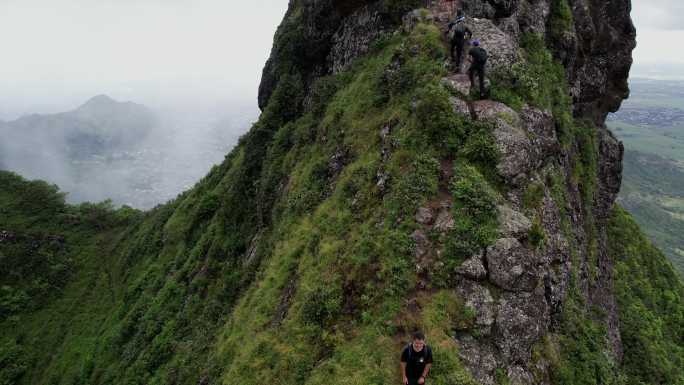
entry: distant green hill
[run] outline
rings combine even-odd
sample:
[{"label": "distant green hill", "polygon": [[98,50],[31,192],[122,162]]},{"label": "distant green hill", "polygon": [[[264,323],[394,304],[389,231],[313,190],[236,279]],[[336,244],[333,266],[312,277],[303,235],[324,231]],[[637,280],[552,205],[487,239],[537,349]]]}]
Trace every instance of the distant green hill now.
[{"label": "distant green hill", "polygon": [[625,142],[626,151],[624,163],[623,184],[619,199],[620,203],[632,214],[648,235],[666,254],[672,261],[680,273],[684,274],[684,82],[678,82],[647,80],[637,80],[632,82],[632,95],[619,112],[611,117],[609,125],[620,139]]}]

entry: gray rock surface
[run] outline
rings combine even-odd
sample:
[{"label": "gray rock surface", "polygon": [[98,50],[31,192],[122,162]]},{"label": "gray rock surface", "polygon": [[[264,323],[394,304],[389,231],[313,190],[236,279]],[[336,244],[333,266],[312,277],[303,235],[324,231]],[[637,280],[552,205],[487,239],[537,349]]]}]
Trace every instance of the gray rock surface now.
[{"label": "gray rock surface", "polygon": [[496,319],[494,326],[494,340],[497,348],[507,362],[516,363],[530,362],[532,346],[547,332],[549,322],[548,309],[543,293],[504,293],[499,302]]},{"label": "gray rock surface", "polygon": [[487,276],[487,271],[484,266],[483,259],[483,255],[475,255],[468,259],[459,266],[456,271],[458,274],[470,279],[477,280],[484,280]]},{"label": "gray rock surface", "polygon": [[523,214],[515,210],[508,205],[499,205],[498,210],[499,215],[498,218],[502,236],[509,238],[513,238],[522,239],[527,237],[533,223]]},{"label": "gray rock surface", "polygon": [[539,279],[537,268],[537,262],[535,254],[526,248],[516,238],[503,238],[498,240],[491,246],[487,248],[486,254],[486,258],[489,274],[489,278],[492,283],[505,290],[520,292],[521,291],[532,291],[537,286]]},{"label": "gray rock surface", "polygon": [[442,232],[446,232],[454,228],[455,222],[449,207],[442,207],[435,221],[434,228],[435,229]]},{"label": "gray rock surface", "polygon": [[463,115],[469,118],[470,116],[470,112],[468,104],[464,100],[454,97],[450,97],[450,102],[452,106],[454,112],[458,114]]},{"label": "gray rock surface", "polygon": [[465,300],[465,305],[471,308],[475,311],[475,322],[476,330],[482,335],[490,335],[491,328],[494,323],[496,314],[496,304],[489,290],[483,284],[469,280],[464,280],[457,288],[457,293]]},{"label": "gray rock surface", "polygon": [[482,385],[496,385],[496,370],[499,365],[497,358],[498,353],[493,346],[478,340],[469,335],[465,335],[456,337],[459,344],[459,356],[461,360],[470,370],[474,378]]},{"label": "gray rock surface", "polygon": [[425,225],[429,225],[433,223],[434,219],[434,217],[432,209],[428,207],[423,207],[419,208],[416,214],[415,218],[418,223]]}]

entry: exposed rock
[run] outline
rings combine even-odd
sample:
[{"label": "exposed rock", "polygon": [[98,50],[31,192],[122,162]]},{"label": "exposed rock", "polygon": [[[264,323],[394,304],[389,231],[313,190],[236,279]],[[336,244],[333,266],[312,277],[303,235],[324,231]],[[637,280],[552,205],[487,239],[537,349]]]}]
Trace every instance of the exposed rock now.
[{"label": "exposed rock", "polygon": [[257,254],[259,243],[263,234],[260,232],[255,235],[251,241],[248,249],[245,254],[245,258],[243,262],[243,266],[252,266],[256,262]]},{"label": "exposed rock", "polygon": [[452,106],[454,112],[457,114],[463,115],[467,117],[470,117],[470,112],[469,107],[467,103],[461,99],[454,97],[450,97],[450,102]]},{"label": "exposed rock", "polygon": [[489,278],[491,282],[503,289],[513,291],[532,291],[537,285],[539,278],[537,274],[536,258],[533,252],[527,249],[515,238],[503,238],[498,240],[491,246],[487,248],[486,254],[487,264],[489,272]]},{"label": "exposed rock", "polygon": [[533,107],[525,106],[519,114],[523,128],[526,132],[530,140],[531,150],[535,168],[540,168],[543,162],[547,157],[559,154],[560,150],[560,144],[557,137],[553,115],[548,111],[543,111]]},{"label": "exposed rock", "polygon": [[509,238],[514,238],[521,239],[526,238],[532,226],[532,222],[526,216],[519,212],[514,210],[509,205],[498,205],[499,220],[502,236]]},{"label": "exposed rock", "polygon": [[379,37],[390,32],[391,26],[379,11],[378,7],[372,6],[363,6],[344,19],[340,27],[332,37],[332,47],[329,58],[330,66],[333,73],[338,73],[347,69],[354,59],[368,52],[371,43]]},{"label": "exposed rock", "polygon": [[417,24],[421,22],[430,22],[434,20],[434,16],[432,12],[425,12],[419,8],[408,13],[403,17],[402,22],[402,27],[405,32],[408,32],[414,29]]},{"label": "exposed rock", "polygon": [[435,221],[434,228],[435,229],[442,232],[446,232],[454,228],[455,224],[450,208],[442,207]]},{"label": "exposed rock", "polygon": [[430,243],[425,233],[421,230],[416,230],[411,234],[411,238],[414,242],[415,246],[415,255],[417,259],[418,259],[428,254]]},{"label": "exposed rock", "polygon": [[[507,69],[518,60],[517,48],[517,44],[514,40],[512,35],[506,33],[499,28],[492,20],[477,18],[467,18],[466,21],[473,33],[473,38],[479,40],[482,48],[486,49],[488,53],[487,67],[487,71],[495,72],[503,69]],[[469,56],[466,64],[471,60]]]},{"label": "exposed rock", "polygon": [[471,89],[471,84],[467,74],[452,74],[442,79],[442,84],[447,87],[451,88],[465,97],[469,96]]},{"label": "exposed rock", "polygon": [[296,291],[298,283],[298,278],[294,276],[290,278],[290,279],[287,285],[283,289],[281,293],[280,300],[272,320],[271,321],[271,327],[278,327],[286,317],[290,307],[291,301]]},{"label": "exposed rock", "polygon": [[456,271],[456,273],[470,279],[477,280],[484,280],[487,276],[487,271],[484,266],[482,253],[478,255],[475,255],[468,259],[459,266]]},{"label": "exposed rock", "polygon": [[509,385],[529,385],[536,384],[535,378],[532,373],[531,373],[521,366],[513,366],[508,369],[507,374],[509,381]]},{"label": "exposed rock", "polygon": [[338,149],[330,158],[328,162],[328,173],[330,177],[334,177],[340,173],[348,162],[348,152],[342,149]]},{"label": "exposed rock", "polygon": [[385,193],[390,176],[389,173],[383,170],[379,170],[376,176],[377,181],[376,184],[381,195]]},{"label": "exposed rock", "polygon": [[531,348],[546,332],[549,321],[547,305],[543,293],[505,293],[500,300],[497,311],[496,321],[494,325],[494,342],[506,362],[514,363],[529,362],[531,355]]},{"label": "exposed rock", "polygon": [[418,210],[415,218],[417,222],[424,225],[431,225],[434,219],[433,213],[431,208],[426,207],[422,207],[418,209]]},{"label": "exposed rock", "polygon": [[604,220],[608,217],[615,201],[620,190],[622,178],[622,161],[624,154],[624,145],[616,139],[612,133],[603,127],[598,133],[599,145],[599,162],[598,169],[599,173],[598,182],[598,195],[596,205],[596,215],[599,220]]},{"label": "exposed rock", "polygon": [[501,155],[497,170],[500,175],[513,185],[518,185],[525,181],[529,173],[533,167],[533,161],[531,152],[532,145],[528,136],[520,126],[520,119],[517,113],[508,107],[500,103],[489,101],[481,101],[473,103],[473,107],[478,118],[491,120],[495,122],[494,136]]},{"label": "exposed rock", "polygon": [[495,319],[496,309],[494,300],[487,288],[481,284],[470,280],[464,280],[459,285],[457,289],[458,294],[464,299],[465,305],[473,309],[476,317],[475,322],[478,332],[483,335],[488,335],[491,331],[491,327],[494,323]]},{"label": "exposed rock", "polygon": [[482,385],[496,385],[495,371],[499,365],[497,361],[494,347],[486,343],[479,341],[468,335],[456,337],[460,345],[459,354],[460,358],[464,365],[468,368],[475,379]]},{"label": "exposed rock", "polygon": [[490,100],[482,100],[473,102],[473,109],[478,119],[489,120],[493,120],[497,122],[501,121],[510,125],[514,125],[516,126],[520,124],[520,119],[517,112],[508,106],[502,103]]}]

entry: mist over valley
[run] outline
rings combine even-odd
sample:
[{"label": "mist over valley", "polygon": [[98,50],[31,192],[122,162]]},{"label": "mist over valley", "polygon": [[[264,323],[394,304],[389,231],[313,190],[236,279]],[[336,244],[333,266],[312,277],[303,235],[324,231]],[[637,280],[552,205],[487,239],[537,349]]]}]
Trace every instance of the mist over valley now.
[{"label": "mist over valley", "polygon": [[195,108],[191,110],[167,109],[153,110],[140,104],[116,101],[104,94],[92,98],[74,110],[55,114],[33,114],[8,122],[0,122],[0,169],[11,171],[30,179],[42,179],[54,184],[67,193],[67,201],[72,203],[97,202],[109,199],[116,205],[126,205],[144,210],[167,201],[191,187],[228,153],[258,114],[256,107],[228,106],[224,109]]}]

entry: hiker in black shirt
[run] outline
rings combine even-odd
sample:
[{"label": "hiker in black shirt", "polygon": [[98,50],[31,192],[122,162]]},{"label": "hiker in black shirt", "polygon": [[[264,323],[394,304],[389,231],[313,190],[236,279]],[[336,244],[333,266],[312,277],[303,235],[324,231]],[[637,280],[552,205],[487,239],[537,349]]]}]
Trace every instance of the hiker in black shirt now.
[{"label": "hiker in black shirt", "polygon": [[461,73],[463,52],[466,39],[470,39],[472,36],[472,31],[465,25],[465,17],[463,11],[459,9],[455,21],[449,23],[448,26],[449,33],[451,34],[450,47],[450,54],[457,73]]},{"label": "hiker in black shirt", "polygon": [[474,88],[474,76],[477,75],[479,79],[480,100],[486,98],[485,85],[485,68],[488,56],[487,51],[480,47],[480,43],[477,39],[472,42],[473,48],[470,49],[469,54],[472,58],[472,63],[468,71],[471,87]]},{"label": "hiker in black shirt", "polygon": [[413,334],[413,342],[404,349],[401,356],[401,368],[404,385],[420,385],[425,384],[425,380],[433,363],[431,348],[425,344],[425,336],[420,331]]}]

